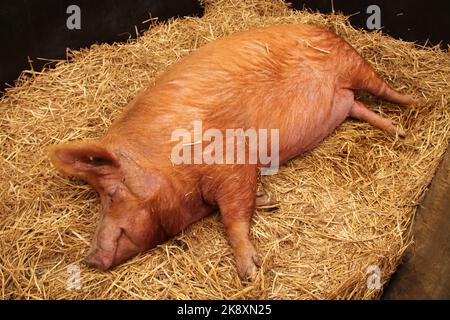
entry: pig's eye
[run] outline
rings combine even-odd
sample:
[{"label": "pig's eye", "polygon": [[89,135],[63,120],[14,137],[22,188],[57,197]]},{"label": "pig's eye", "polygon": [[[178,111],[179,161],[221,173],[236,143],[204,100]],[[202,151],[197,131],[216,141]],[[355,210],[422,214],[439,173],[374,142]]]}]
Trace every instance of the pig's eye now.
[{"label": "pig's eye", "polygon": [[111,204],[113,203],[113,197],[115,192],[109,192],[107,195],[108,203]]}]

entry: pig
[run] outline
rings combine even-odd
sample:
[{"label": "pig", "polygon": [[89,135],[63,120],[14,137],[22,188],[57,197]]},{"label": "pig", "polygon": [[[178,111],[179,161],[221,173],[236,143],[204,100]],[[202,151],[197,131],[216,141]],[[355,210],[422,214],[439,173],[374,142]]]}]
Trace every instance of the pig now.
[{"label": "pig", "polygon": [[[402,106],[408,106],[416,102],[411,96],[397,92],[378,76],[373,68],[343,39],[334,33],[316,26],[297,24],[290,24],[258,28],[233,34],[207,44],[173,64],[148,87],[143,90],[127,105],[101,139],[75,142],[51,146],[48,150],[50,161],[62,174],[83,179],[97,191],[100,197],[102,209],[90,252],[85,260],[87,265],[105,271],[175,236],[188,226],[206,216],[219,211],[234,257],[239,276],[244,279],[252,278],[260,265],[260,260],[250,238],[251,221],[256,205],[264,204],[268,198],[264,192],[257,192],[257,176],[267,164],[260,163],[192,163],[174,164],[171,158],[174,146],[173,132],[180,128],[192,131],[193,121],[198,120],[207,128],[277,129],[279,133],[278,148],[279,163],[283,164],[315,147],[349,117],[364,121],[392,135],[405,136],[405,132],[393,122],[368,109],[362,102],[355,99],[354,90],[363,90]],[[190,149],[196,142],[184,145]]]}]

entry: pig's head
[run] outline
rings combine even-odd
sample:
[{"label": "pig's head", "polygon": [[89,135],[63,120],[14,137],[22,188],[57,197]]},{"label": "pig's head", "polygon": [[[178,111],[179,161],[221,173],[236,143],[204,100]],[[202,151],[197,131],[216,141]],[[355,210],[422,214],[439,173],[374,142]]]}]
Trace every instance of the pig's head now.
[{"label": "pig's head", "polygon": [[147,250],[166,240],[168,236],[162,226],[157,209],[154,205],[157,202],[161,203],[161,199],[159,199],[162,180],[157,174],[147,172],[125,153],[114,151],[98,142],[80,142],[49,147],[50,159],[57,169],[66,175],[78,177],[90,183],[99,193],[103,207],[96,233],[93,240],[91,251],[85,261],[89,265],[102,270],[106,270],[134,256],[140,252]]}]

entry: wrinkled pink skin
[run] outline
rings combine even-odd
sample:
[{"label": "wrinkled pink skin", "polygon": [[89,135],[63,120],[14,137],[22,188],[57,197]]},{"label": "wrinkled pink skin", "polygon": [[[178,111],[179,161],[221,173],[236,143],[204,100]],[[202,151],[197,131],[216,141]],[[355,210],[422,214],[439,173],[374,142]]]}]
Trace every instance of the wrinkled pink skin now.
[{"label": "wrinkled pink skin", "polygon": [[172,165],[170,156],[174,143],[170,141],[172,132],[179,128],[191,128],[194,120],[202,120],[205,129],[248,128],[279,129],[281,164],[316,146],[349,116],[365,121],[391,134],[406,134],[390,121],[379,116],[354,99],[353,89],[360,89],[405,106],[412,103],[413,99],[390,88],[349,44],[331,32],[308,25],[282,25],[239,33],[208,44],[176,63],[153,84],[131,102],[100,141],[78,142],[51,147],[49,151],[51,161],[64,174],[76,176],[88,181],[100,195],[103,208],[98,228],[86,263],[99,269],[106,270],[174,236],[190,224],[219,209],[236,261],[237,268],[241,277],[251,276],[257,269],[259,260],[249,237],[249,229],[256,202],[256,183],[258,172],[262,165]]}]

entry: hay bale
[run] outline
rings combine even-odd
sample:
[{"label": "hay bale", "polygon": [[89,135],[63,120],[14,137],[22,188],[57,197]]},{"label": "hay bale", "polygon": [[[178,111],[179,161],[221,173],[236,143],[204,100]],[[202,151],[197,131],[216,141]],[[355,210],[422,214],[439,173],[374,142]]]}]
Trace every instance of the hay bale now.
[{"label": "hay bale", "polygon": [[[57,62],[55,68],[38,73],[32,71],[24,72],[15,85],[1,98],[0,137],[1,142],[0,221],[0,294],[3,299],[22,298],[68,299],[73,298],[190,298],[194,299],[237,298],[303,299],[318,298],[378,298],[382,290],[366,288],[367,269],[371,264],[380,267],[383,285],[395,270],[404,251],[412,242],[411,227],[415,210],[434,173],[450,137],[449,89],[450,77],[449,55],[438,48],[424,48],[376,33],[354,30],[343,15],[325,15],[303,11],[292,11],[279,1],[255,0],[209,0],[204,17],[179,19],[156,25],[137,39],[126,43],[93,45],[90,49],[69,52],[67,61]],[[101,272],[87,268],[80,262],[88,250],[100,208],[98,197],[89,186],[79,180],[62,178],[49,164],[44,147],[71,140],[100,137],[113,120],[140,89],[149,85],[159,73],[182,56],[208,42],[236,31],[281,23],[308,23],[329,28],[347,39],[397,89],[424,98],[424,104],[409,110],[368,96],[361,97],[370,107],[400,123],[410,133],[406,141],[393,138],[363,122],[348,120],[317,149],[291,162],[276,176],[264,177],[261,182],[281,200],[279,209],[272,212],[256,212],[251,234],[263,263],[255,281],[243,284],[238,278],[219,217],[215,215],[197,223],[173,240],[135,258],[110,272]],[[81,290],[69,290],[67,267],[74,264],[81,267]]]}]

